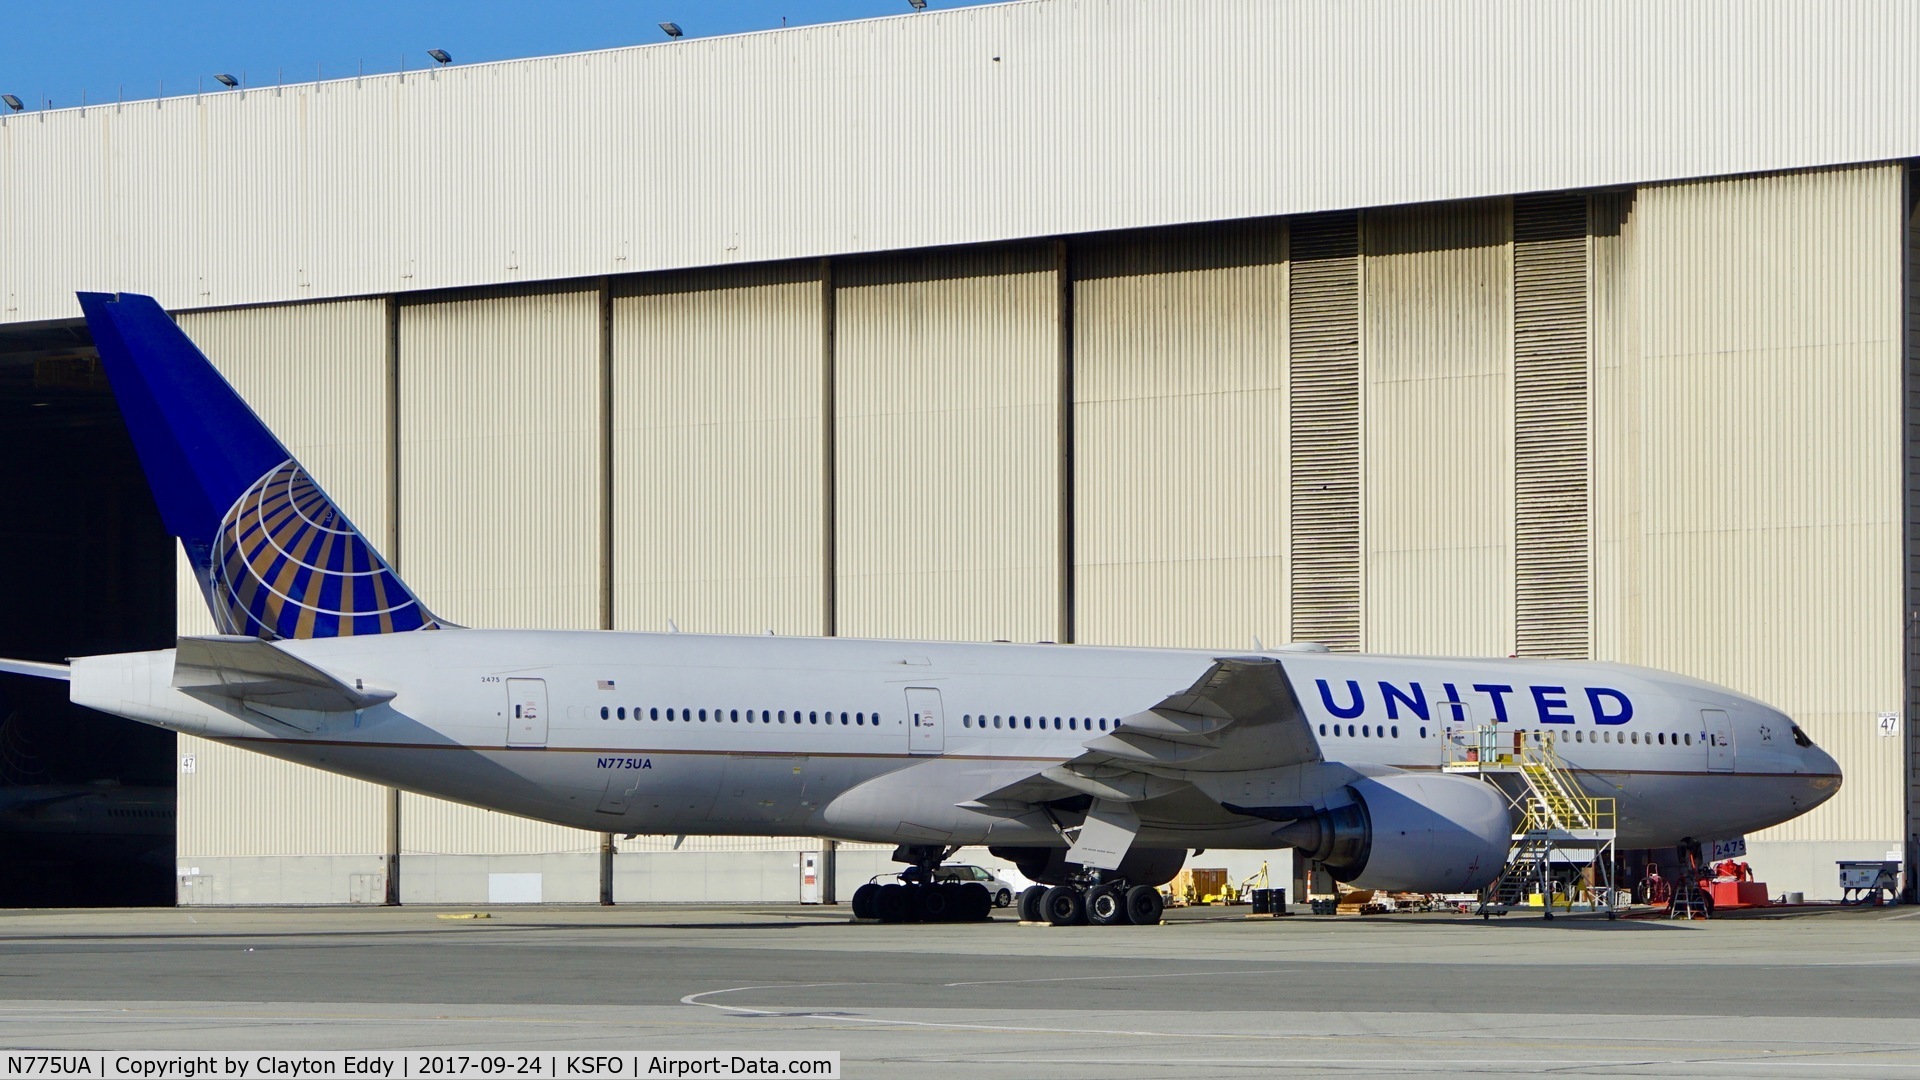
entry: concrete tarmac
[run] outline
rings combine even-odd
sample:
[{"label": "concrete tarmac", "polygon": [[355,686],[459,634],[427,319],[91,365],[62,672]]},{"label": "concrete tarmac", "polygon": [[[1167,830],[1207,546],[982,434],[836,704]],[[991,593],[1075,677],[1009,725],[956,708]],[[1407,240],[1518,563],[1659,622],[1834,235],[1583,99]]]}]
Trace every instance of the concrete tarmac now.
[{"label": "concrete tarmac", "polygon": [[489,908],[490,919],[444,919],[445,909],[191,909],[0,912],[0,1044],[8,1048],[184,1050],[840,1050],[846,1077],[1213,1077],[1515,1074],[1920,1077],[1920,909],[1896,908],[1691,923],[1433,915],[1245,920],[1242,908],[1174,910],[1163,927],[1026,927],[1002,913],[988,925],[856,926],[839,909],[790,906],[654,906],[606,908]]}]

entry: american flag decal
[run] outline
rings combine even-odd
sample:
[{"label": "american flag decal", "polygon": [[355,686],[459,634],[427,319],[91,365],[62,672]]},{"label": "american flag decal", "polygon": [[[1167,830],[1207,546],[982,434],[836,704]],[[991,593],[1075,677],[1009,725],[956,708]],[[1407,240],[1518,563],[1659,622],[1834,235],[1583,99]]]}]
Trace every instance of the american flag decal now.
[{"label": "american flag decal", "polygon": [[610,691],[615,689],[615,681],[607,679],[597,680],[597,690]]}]

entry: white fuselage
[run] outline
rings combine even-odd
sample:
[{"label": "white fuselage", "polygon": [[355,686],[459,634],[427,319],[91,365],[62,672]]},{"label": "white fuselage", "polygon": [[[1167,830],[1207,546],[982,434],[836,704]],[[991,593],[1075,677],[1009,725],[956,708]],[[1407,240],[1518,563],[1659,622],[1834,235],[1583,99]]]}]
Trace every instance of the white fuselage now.
[{"label": "white fuselage", "polygon": [[[280,642],[280,647],[352,685],[395,693],[391,702],[356,713],[314,714],[296,728],[230,704],[224,709],[172,688],[173,651],[84,658],[73,663],[72,698],[79,704],[375,782],[570,826],[619,833],[794,835],[886,842],[1061,845],[1058,829],[1040,814],[1010,816],[969,802],[1082,753],[1084,743],[1189,686],[1223,653],[1209,651],[599,632],[441,630],[371,637]],[[1643,847],[1740,834],[1792,818],[1833,795],[1840,771],[1822,750],[1796,741],[1791,720],[1773,708],[1718,686],[1640,668],[1606,663],[1357,656],[1281,650],[1280,659],[1326,760],[1351,772],[1437,769],[1447,731],[1494,723],[1505,739],[1553,734],[1558,754],[1591,793],[1618,799],[1621,845]],[[1271,821],[1235,819],[1199,826],[1146,820],[1138,842],[1151,846],[1278,847]]]}]

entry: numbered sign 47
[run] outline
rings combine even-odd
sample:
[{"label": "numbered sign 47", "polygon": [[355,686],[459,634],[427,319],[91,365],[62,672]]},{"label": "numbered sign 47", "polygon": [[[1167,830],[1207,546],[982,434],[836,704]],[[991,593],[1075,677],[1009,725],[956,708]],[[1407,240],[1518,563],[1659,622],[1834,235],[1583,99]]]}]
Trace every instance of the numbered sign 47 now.
[{"label": "numbered sign 47", "polygon": [[1899,733],[1900,715],[1892,712],[1883,712],[1878,715],[1877,724],[1879,734],[1883,737],[1896,737]]}]

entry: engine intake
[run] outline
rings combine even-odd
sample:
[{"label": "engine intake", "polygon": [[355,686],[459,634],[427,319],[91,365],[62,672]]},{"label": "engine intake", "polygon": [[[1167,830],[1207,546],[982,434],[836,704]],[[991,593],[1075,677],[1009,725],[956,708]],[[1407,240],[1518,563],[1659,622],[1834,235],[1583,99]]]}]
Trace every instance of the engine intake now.
[{"label": "engine intake", "polygon": [[1335,879],[1363,888],[1418,892],[1465,892],[1477,890],[1498,876],[1510,851],[1512,820],[1505,796],[1491,784],[1462,777],[1403,774],[1365,778],[1342,789],[1350,799],[1276,829],[1276,837],[1327,868]]}]

